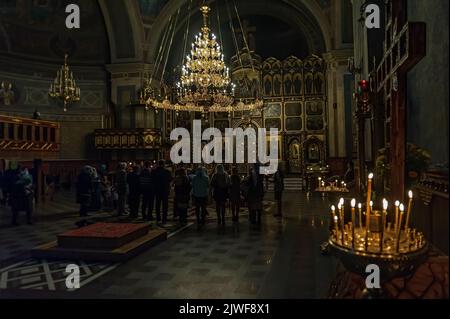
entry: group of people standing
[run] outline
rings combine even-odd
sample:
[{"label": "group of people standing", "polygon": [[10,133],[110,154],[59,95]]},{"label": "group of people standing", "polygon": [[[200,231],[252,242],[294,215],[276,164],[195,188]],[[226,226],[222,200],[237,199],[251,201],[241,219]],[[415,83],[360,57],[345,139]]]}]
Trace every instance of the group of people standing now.
[{"label": "group of people standing", "polygon": [[28,224],[33,224],[32,218],[33,210],[34,187],[32,173],[31,175],[27,168],[17,164],[17,167],[10,167],[0,174],[0,187],[2,191],[2,203],[11,207],[12,215],[11,224],[15,226],[18,225],[18,214],[21,210],[26,212],[26,219]]},{"label": "group of people standing", "polygon": [[[187,224],[188,212],[191,202],[194,207],[198,225],[204,225],[206,218],[209,214],[207,208],[209,198],[213,199],[215,203],[218,225],[225,225],[225,219],[228,203],[230,208],[233,222],[237,223],[239,219],[239,212],[243,202],[247,205],[249,212],[249,219],[252,224],[260,224],[263,207],[264,189],[264,176],[259,173],[259,165],[255,164],[245,178],[239,175],[237,169],[233,168],[230,175],[222,165],[217,165],[214,173],[209,176],[206,168],[201,166],[188,171],[183,167],[175,168],[173,177],[171,170],[167,169],[164,160],[160,160],[156,165],[149,161],[139,164],[128,165],[124,163],[119,163],[111,187],[118,216],[125,216],[127,203],[129,212],[128,218],[137,219],[140,211],[143,220],[152,221],[155,217],[158,223],[166,224],[168,219],[169,197],[173,187],[173,214],[180,224]],[[80,215],[87,216],[87,206],[91,201],[89,194],[92,194],[92,172],[89,167],[85,167],[78,177],[77,189],[80,206]],[[274,175],[282,177],[281,171]],[[156,216],[152,216],[155,210]],[[281,214],[280,209],[277,215]]]}]

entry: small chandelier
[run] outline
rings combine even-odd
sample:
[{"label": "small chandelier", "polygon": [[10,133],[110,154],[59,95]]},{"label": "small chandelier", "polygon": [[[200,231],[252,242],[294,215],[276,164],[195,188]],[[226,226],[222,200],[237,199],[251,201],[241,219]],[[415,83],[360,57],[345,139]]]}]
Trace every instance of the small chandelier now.
[{"label": "small chandelier", "polygon": [[68,55],[69,54],[65,54],[65,59],[64,64],[59,71],[58,71],[53,83],[50,85],[49,94],[50,97],[60,99],[64,102],[64,110],[66,113],[68,104],[79,101],[80,99],[80,88],[76,84],[72,70],[71,72],[67,63]]},{"label": "small chandelier", "polygon": [[155,91],[151,86],[151,81],[147,80],[140,96],[141,103],[146,105],[146,109],[150,106],[156,109],[175,110],[178,114],[178,111],[185,111],[206,113],[211,112],[227,112],[230,116],[232,111],[248,111],[263,107],[263,101],[257,100],[253,103],[245,103],[241,101],[235,103],[234,92],[235,94],[235,85],[231,82],[229,69],[225,64],[221,46],[219,44],[215,35],[211,31],[208,21],[211,8],[204,4],[200,9],[203,16],[203,25],[200,33],[195,36],[195,41],[190,45],[192,46],[190,54],[186,56],[186,61],[182,67],[180,81],[176,83],[175,93],[176,97],[176,103],[172,104],[166,97],[162,101],[156,96]]}]

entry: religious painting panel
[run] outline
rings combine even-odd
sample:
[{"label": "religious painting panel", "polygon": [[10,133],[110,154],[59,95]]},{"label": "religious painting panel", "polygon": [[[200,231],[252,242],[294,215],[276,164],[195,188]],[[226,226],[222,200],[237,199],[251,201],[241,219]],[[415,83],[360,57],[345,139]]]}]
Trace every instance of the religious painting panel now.
[{"label": "religious painting panel", "polygon": [[301,145],[298,139],[296,138],[292,140],[291,140],[288,147],[287,162],[288,160],[288,171],[291,173],[301,173]]},{"label": "religious painting panel", "polygon": [[302,93],[302,78],[301,74],[296,74],[295,73],[293,82],[294,94],[297,95],[301,95]]},{"label": "religious painting panel", "polygon": [[306,94],[313,94],[313,74],[311,73],[309,73],[305,75],[305,88]]},{"label": "religious painting panel", "polygon": [[325,156],[324,144],[319,138],[315,137],[310,137],[303,145],[303,153],[305,164],[305,166],[312,164],[316,164],[325,162],[324,161],[324,154]]},{"label": "religious painting panel", "polygon": [[236,84],[235,95],[238,98],[255,98],[260,97],[260,78],[259,71],[255,70],[243,69],[233,73],[232,78],[233,83]]},{"label": "religious painting panel", "polygon": [[322,94],[324,91],[324,78],[322,73],[316,73],[314,76],[314,89],[316,94]]},{"label": "religious painting panel", "polygon": [[314,131],[321,130],[324,128],[324,124],[323,117],[321,116],[309,116],[307,119],[306,127],[308,131],[309,130]]},{"label": "religious painting panel", "polygon": [[286,102],[285,105],[285,115],[288,116],[301,116],[302,114],[302,103],[299,101],[295,101],[293,102]]},{"label": "religious painting panel", "polygon": [[269,130],[271,128],[277,128],[280,132],[281,130],[281,120],[278,118],[266,118],[265,121],[265,128]]},{"label": "religious painting panel", "polygon": [[280,96],[282,93],[282,82],[281,75],[279,74],[275,74],[273,78],[273,92],[274,96]]},{"label": "religious painting panel", "polygon": [[287,131],[300,131],[302,128],[302,118],[300,117],[289,117],[285,119],[285,126]]},{"label": "religious painting panel", "polygon": [[265,96],[272,96],[272,77],[270,75],[266,75],[265,77],[264,75],[264,92]]},{"label": "religious painting panel", "polygon": [[317,101],[307,101],[306,104],[306,114],[309,115],[321,115],[323,114],[324,106],[324,102],[320,100],[315,100]]},{"label": "religious painting panel", "polygon": [[281,115],[281,104],[279,103],[269,103],[264,111],[265,117],[280,117]]},{"label": "religious painting panel", "polygon": [[292,95],[293,82],[292,81],[292,75],[290,74],[285,74],[284,77],[284,95]]}]

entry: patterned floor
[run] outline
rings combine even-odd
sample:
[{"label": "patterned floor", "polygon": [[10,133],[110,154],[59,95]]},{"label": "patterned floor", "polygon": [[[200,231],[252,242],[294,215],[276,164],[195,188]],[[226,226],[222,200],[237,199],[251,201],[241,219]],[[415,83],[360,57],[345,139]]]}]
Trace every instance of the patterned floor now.
[{"label": "patterned floor", "polygon": [[[218,227],[214,220],[215,214],[211,207],[210,214],[211,221],[201,231],[192,226],[178,232],[175,227],[170,229],[171,235],[167,241],[122,264],[86,264],[81,289],[69,293],[65,298],[247,298],[318,298],[325,297],[335,270],[335,259],[320,254],[319,246],[327,237],[328,220],[326,222],[328,200],[318,197],[308,197],[302,193],[287,193],[284,200],[284,219],[277,219],[272,216],[273,204],[268,193],[262,227],[250,226],[244,213],[238,225],[233,225],[228,220],[226,228]],[[0,254],[2,287],[15,288],[30,288],[43,297],[50,297],[47,291],[65,289],[61,276],[68,261],[51,263],[41,260],[28,260],[27,251],[38,244],[54,240],[56,234],[74,227],[77,216],[69,216],[49,221],[43,220],[32,226],[25,225],[13,228],[4,227],[0,233]],[[9,293],[9,297],[18,295]]]}]

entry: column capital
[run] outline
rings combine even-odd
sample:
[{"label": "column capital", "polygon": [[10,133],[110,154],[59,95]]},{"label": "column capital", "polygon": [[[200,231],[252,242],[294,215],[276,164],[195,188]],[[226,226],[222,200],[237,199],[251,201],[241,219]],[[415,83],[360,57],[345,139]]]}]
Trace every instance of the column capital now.
[{"label": "column capital", "polygon": [[339,63],[344,61],[347,63],[348,58],[354,56],[354,52],[353,48],[349,48],[347,49],[333,50],[323,54],[322,56],[327,64],[338,62]]}]

